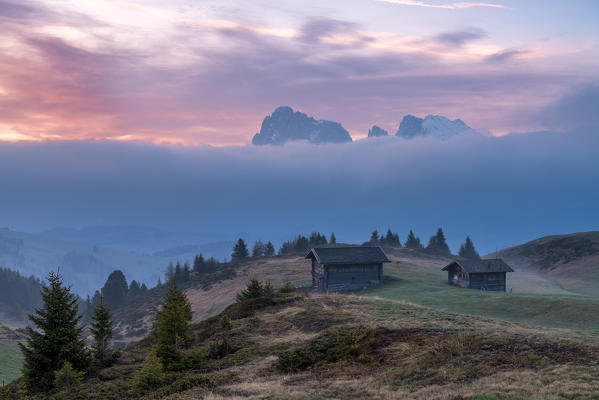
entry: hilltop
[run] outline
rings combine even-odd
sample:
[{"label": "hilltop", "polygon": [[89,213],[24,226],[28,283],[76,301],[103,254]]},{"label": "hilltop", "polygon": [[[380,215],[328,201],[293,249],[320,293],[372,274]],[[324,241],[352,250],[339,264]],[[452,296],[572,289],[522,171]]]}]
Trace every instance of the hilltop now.
[{"label": "hilltop", "polygon": [[595,231],[543,237],[524,244],[499,251],[498,256],[504,259],[519,271],[532,272],[542,275],[557,282],[566,290],[586,295],[599,296],[599,232]]},{"label": "hilltop", "polygon": [[[150,337],[127,349],[119,362],[92,375],[70,398],[126,399],[131,398],[208,399],[353,398],[467,399],[516,398],[541,399],[576,398],[597,394],[599,387],[598,347],[594,337],[561,329],[537,329],[523,325],[438,311],[404,302],[350,295],[312,295],[305,293],[289,293],[232,304],[221,315],[195,324],[193,328],[194,343],[184,354],[186,367],[176,372],[159,373],[153,382],[135,386],[135,378],[148,358],[154,340]],[[225,315],[231,320],[230,341],[232,353],[222,357],[214,355],[212,348],[221,336],[218,320]],[[49,398],[66,398],[63,392]]]}]

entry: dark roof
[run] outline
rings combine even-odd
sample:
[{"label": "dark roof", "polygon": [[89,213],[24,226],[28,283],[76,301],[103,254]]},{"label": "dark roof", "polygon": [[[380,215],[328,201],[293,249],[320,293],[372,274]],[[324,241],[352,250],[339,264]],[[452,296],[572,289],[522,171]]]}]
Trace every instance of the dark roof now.
[{"label": "dark roof", "polygon": [[469,273],[501,272],[514,272],[514,270],[510,267],[501,259],[482,259],[478,260],[474,259],[460,259],[452,262],[443,268],[442,270],[448,270],[452,265],[456,264],[462,267]]},{"label": "dark roof", "polygon": [[345,246],[343,247],[326,247],[312,248],[305,258],[316,258],[317,262],[321,264],[369,264],[391,262],[380,246]]}]

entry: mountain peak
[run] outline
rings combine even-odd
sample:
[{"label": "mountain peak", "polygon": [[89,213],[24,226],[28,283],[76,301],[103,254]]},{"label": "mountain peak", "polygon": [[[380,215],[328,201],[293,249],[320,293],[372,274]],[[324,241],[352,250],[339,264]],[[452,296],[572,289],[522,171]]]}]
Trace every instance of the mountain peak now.
[{"label": "mountain peak", "polygon": [[385,130],[376,125],[373,125],[371,129],[369,130],[368,135],[369,138],[374,137],[388,136],[388,132]]},{"label": "mountain peak", "polygon": [[263,145],[267,144],[276,145],[282,145],[289,141],[306,140],[314,144],[325,143],[334,143],[351,142],[352,140],[348,132],[337,122],[325,120],[317,120],[288,106],[281,106],[276,108],[272,114],[264,118],[260,132],[253,136],[252,145]]},{"label": "mountain peak", "polygon": [[419,136],[427,136],[442,140],[446,140],[456,135],[473,130],[461,120],[457,119],[452,121],[443,116],[430,114],[423,118],[419,118],[412,115],[407,115],[403,118],[397,131],[396,136],[400,136],[409,139]]}]

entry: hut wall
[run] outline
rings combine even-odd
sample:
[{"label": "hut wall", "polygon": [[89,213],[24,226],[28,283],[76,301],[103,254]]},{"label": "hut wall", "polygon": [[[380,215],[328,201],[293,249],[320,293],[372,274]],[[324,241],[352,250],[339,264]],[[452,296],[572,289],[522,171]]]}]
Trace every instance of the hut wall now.
[{"label": "hut wall", "polygon": [[325,291],[326,286],[325,279],[325,271],[324,266],[320,264],[314,259],[312,259],[312,288],[321,291]]},{"label": "hut wall", "polygon": [[332,292],[341,291],[359,290],[367,286],[380,285],[382,282],[382,263],[377,263],[373,264],[345,265],[326,265],[325,281],[327,290]]},{"label": "hut wall", "polygon": [[448,283],[455,286],[464,287],[464,288],[469,287],[470,283],[469,278],[469,274],[458,266],[454,264],[448,271]]},{"label": "hut wall", "polygon": [[481,289],[491,291],[506,291],[506,272],[493,272],[491,273],[482,273],[470,274],[470,288],[477,289]]}]

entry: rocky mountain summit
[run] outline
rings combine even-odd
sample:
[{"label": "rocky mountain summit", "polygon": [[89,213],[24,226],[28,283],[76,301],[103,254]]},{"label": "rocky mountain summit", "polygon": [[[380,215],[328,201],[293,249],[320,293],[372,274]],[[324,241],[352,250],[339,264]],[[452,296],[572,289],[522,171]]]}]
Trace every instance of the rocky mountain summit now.
[{"label": "rocky mountain summit", "polygon": [[388,132],[385,130],[376,125],[372,125],[374,126],[369,130],[368,135],[369,138],[374,137],[388,136]]},{"label": "rocky mountain summit", "polygon": [[405,115],[400,124],[396,136],[402,137],[408,139],[424,136],[431,137],[442,140],[446,140],[454,136],[467,132],[475,132],[468,126],[462,120],[458,119],[452,121],[443,116],[433,115],[427,115],[424,119],[416,117],[412,115]]},{"label": "rocky mountain summit", "polygon": [[343,143],[352,141],[350,134],[338,122],[323,120],[317,120],[293,109],[287,106],[280,106],[271,115],[264,118],[260,132],[253,136],[252,145],[282,145],[289,141],[307,140],[311,143],[317,144],[324,143]]}]

